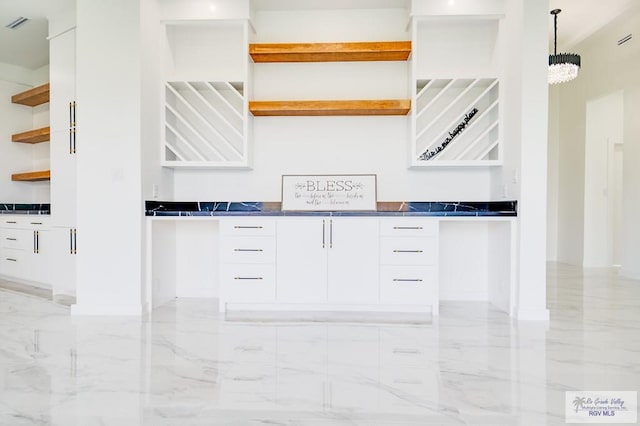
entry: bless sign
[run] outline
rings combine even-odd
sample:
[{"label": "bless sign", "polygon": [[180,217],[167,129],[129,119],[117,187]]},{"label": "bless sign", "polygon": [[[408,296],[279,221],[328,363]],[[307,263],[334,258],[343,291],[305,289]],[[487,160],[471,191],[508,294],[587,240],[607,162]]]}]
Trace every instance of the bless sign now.
[{"label": "bless sign", "polygon": [[376,211],[376,175],[282,175],[282,210],[297,211]]}]

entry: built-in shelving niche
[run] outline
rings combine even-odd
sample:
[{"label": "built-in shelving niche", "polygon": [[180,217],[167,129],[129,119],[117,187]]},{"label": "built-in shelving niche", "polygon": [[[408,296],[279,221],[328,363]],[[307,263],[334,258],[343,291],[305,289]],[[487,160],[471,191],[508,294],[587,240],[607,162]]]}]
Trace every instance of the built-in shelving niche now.
[{"label": "built-in shelving niche", "polygon": [[416,81],[416,93],[414,107],[415,130],[411,165],[415,167],[427,166],[494,165],[501,165],[499,93],[499,81],[495,78],[453,78],[449,79],[420,79]]},{"label": "built-in shelving niche", "polygon": [[247,143],[244,115],[245,105],[244,86],[241,82],[213,81],[172,81],[165,84],[165,122],[164,165],[179,167],[246,167]]}]

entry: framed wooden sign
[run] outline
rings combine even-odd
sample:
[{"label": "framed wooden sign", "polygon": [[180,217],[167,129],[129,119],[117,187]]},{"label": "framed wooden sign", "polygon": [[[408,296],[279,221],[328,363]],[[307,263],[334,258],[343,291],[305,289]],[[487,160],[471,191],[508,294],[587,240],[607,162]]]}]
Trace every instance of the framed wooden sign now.
[{"label": "framed wooden sign", "polygon": [[361,175],[282,175],[282,210],[287,211],[375,211],[377,202],[377,186],[376,175]]}]

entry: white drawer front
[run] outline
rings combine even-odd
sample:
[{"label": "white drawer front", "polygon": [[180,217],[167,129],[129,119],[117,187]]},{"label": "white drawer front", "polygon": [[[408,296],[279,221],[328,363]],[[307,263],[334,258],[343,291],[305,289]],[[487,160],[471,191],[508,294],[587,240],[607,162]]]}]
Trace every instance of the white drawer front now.
[{"label": "white drawer front", "polygon": [[34,232],[32,231],[20,229],[4,229],[0,232],[1,238],[1,247],[6,248],[25,250],[32,249],[34,244]]},{"label": "white drawer front", "polygon": [[50,223],[50,218],[46,216],[31,216],[27,219],[25,219],[23,223],[30,229],[36,230],[45,228],[49,227]]},{"label": "white drawer front", "polygon": [[222,237],[221,248],[221,263],[270,264],[275,263],[275,254],[276,250],[275,238],[268,236],[262,237],[248,236],[244,237],[240,236],[230,237]]},{"label": "white drawer front", "polygon": [[257,218],[248,218],[223,218],[220,222],[220,234],[224,236],[260,236],[275,235],[275,220],[271,219]]},{"label": "white drawer front", "polygon": [[428,305],[433,304],[437,295],[436,267],[432,266],[382,266],[380,273],[380,302],[383,304]]},{"label": "white drawer front", "polygon": [[432,218],[425,218],[404,217],[400,218],[380,218],[380,236],[405,236],[409,237],[414,236],[436,236],[438,233],[439,220]]},{"label": "white drawer front", "polygon": [[275,266],[271,265],[231,264],[221,264],[221,298],[226,302],[258,303],[259,302],[273,302],[275,299]]},{"label": "white drawer front", "polygon": [[18,217],[12,216],[6,216],[2,215],[0,218],[0,227],[5,228],[17,228],[26,227],[27,223],[23,216]]},{"label": "white drawer front", "polygon": [[25,260],[24,259],[25,252],[21,250],[7,249],[3,249],[0,253],[0,272],[4,275],[18,277],[22,276],[26,267],[24,264]]},{"label": "white drawer front", "polygon": [[380,262],[384,265],[433,265],[437,263],[438,255],[437,237],[382,237],[380,241]]}]

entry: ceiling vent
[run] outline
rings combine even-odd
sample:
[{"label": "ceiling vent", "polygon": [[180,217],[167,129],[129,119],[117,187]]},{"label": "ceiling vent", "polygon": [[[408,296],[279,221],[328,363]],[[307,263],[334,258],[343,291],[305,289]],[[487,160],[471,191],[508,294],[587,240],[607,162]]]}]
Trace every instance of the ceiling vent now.
[{"label": "ceiling vent", "polygon": [[6,24],[6,28],[12,29],[16,29],[28,21],[28,18],[23,17],[19,17],[7,25]]},{"label": "ceiling vent", "polygon": [[618,41],[617,43],[618,45],[619,46],[631,40],[632,38],[632,34],[629,34],[619,40]]}]

